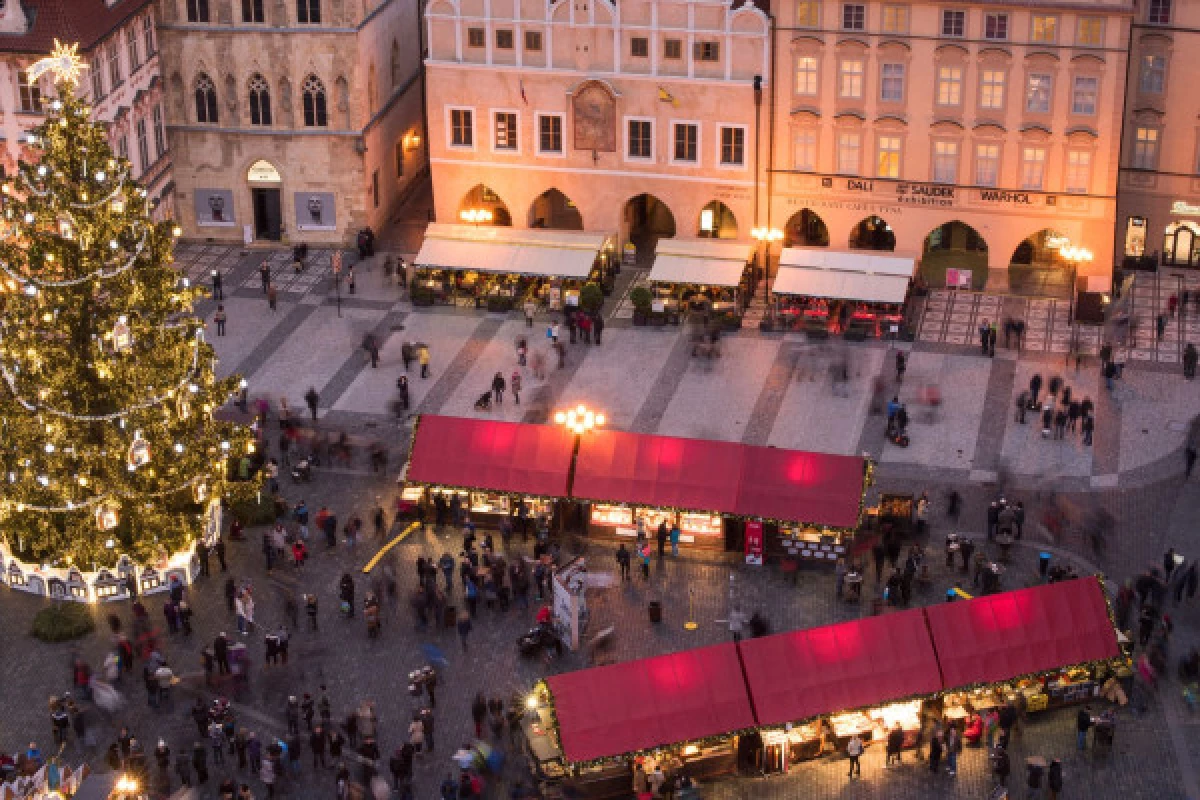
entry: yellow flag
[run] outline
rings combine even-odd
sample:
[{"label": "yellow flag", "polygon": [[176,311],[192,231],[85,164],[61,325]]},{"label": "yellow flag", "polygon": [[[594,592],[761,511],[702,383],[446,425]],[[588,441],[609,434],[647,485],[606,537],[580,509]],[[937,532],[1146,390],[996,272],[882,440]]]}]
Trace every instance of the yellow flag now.
[{"label": "yellow flag", "polygon": [[661,86],[658,89],[658,97],[660,101],[669,103],[676,107],[678,106],[678,102],[675,97]]}]

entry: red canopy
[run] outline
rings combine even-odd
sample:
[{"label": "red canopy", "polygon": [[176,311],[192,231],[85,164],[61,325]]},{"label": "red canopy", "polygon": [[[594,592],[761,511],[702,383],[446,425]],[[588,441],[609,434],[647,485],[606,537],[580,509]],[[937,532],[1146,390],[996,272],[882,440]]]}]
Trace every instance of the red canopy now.
[{"label": "red canopy", "polygon": [[551,676],[546,680],[553,696],[562,750],[567,761],[586,761],[746,729],[755,724],[735,645],[728,643],[653,658]]},{"label": "red canopy", "polygon": [[745,447],[741,483],[736,510],[739,515],[785,520],[841,528],[856,528],[860,518],[866,462],[861,457],[824,454],[764,447]]},{"label": "red canopy", "polygon": [[946,688],[953,689],[979,683],[989,683],[1119,655],[1118,645],[1101,586],[1095,576],[977,598],[969,601],[941,604],[925,609]]},{"label": "red canopy", "polygon": [[589,434],[581,439],[571,496],[583,500],[728,513],[734,513],[745,447],[735,443],[649,435],[606,430]]},{"label": "red canopy", "polygon": [[936,693],[942,689],[937,659],[920,609],[743,641],[740,645],[747,680],[759,725],[774,725],[800,721],[820,715],[876,705],[917,695]]},{"label": "red canopy", "polygon": [[412,449],[406,478],[410,482],[532,495],[567,497],[567,484],[574,443],[573,436],[559,426],[532,425],[425,414],[420,417]]}]

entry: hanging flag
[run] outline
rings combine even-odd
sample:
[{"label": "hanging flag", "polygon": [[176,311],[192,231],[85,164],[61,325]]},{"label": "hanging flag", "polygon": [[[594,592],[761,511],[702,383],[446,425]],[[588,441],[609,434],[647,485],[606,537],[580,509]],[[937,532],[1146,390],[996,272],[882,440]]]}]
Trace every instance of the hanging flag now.
[{"label": "hanging flag", "polygon": [[528,105],[528,101],[523,83],[523,80],[519,82],[521,99],[525,105]]},{"label": "hanging flag", "polygon": [[660,101],[669,103],[676,107],[678,106],[678,102],[674,96],[661,86],[658,86],[658,97]]}]

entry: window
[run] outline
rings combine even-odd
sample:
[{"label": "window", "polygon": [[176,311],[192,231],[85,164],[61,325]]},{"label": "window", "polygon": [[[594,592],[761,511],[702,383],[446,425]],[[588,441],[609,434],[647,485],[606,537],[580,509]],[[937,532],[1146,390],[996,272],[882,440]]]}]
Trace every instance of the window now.
[{"label": "window", "polygon": [[843,98],[861,98],[863,91],[863,62],[859,60],[842,60],[839,67],[839,96]]},{"label": "window", "polygon": [[984,20],[984,29],[983,34],[984,38],[990,40],[1003,41],[1009,39],[1009,16],[1005,13],[986,13]]},{"label": "window", "polygon": [[937,104],[943,106],[961,106],[963,70],[960,66],[943,66],[938,69]]},{"label": "window", "polygon": [[901,5],[884,5],[882,11],[882,29],[884,33],[893,34],[908,34],[909,22],[909,7]]},{"label": "window", "polygon": [[263,0],[241,0],[242,23],[263,23],[265,18],[264,15]]},{"label": "window", "polygon": [[965,34],[965,22],[966,14],[965,10],[943,10],[942,15],[941,35],[945,37],[955,37],[962,38]]},{"label": "window", "polygon": [[218,120],[218,109],[215,85],[209,76],[205,73],[200,73],[197,77],[195,84],[195,90],[196,122],[201,123],[216,124]]},{"label": "window", "polygon": [[719,43],[714,41],[705,41],[694,43],[694,57],[696,61],[715,62],[719,60]]},{"label": "window", "polygon": [[1026,103],[1026,111],[1032,113],[1048,113],[1050,108],[1052,85],[1052,77],[1048,74],[1033,73],[1028,76]]},{"label": "window", "polygon": [[999,110],[1003,108],[1005,91],[1006,75],[1003,70],[993,69],[985,69],[981,71],[980,90],[980,108],[987,110]]},{"label": "window", "polygon": [[450,113],[451,120],[451,147],[473,148],[473,112],[468,109],[452,109]]},{"label": "window", "polygon": [[845,175],[857,175],[860,167],[861,134],[857,130],[838,133],[837,145],[837,173]]},{"label": "window", "polygon": [[698,125],[689,123],[675,123],[674,128],[674,149],[673,160],[679,162],[694,163],[698,161]]},{"label": "window", "polygon": [[31,81],[26,70],[21,70],[18,75],[20,110],[27,113],[42,113],[40,85],[35,81]]},{"label": "window", "polygon": [[1139,84],[1139,88],[1142,93],[1151,94],[1162,94],[1165,86],[1166,57],[1162,55],[1146,55],[1142,58]]},{"label": "window", "polygon": [[376,168],[372,173],[372,200],[374,208],[378,208],[380,203],[379,172]]},{"label": "window", "polygon": [[143,27],[143,42],[147,60],[154,55],[156,50],[154,31],[154,20],[153,15],[148,13],[143,19],[142,25]]},{"label": "window", "polygon": [[1039,190],[1043,187],[1046,153],[1045,147],[1023,147],[1022,154],[1021,188],[1031,190]]},{"label": "window", "polygon": [[542,33],[539,31],[526,31],[524,35],[524,42],[525,50],[531,52],[539,52],[543,49],[542,38]]},{"label": "window", "polygon": [[627,149],[628,157],[632,159],[651,159],[653,155],[653,124],[652,120],[632,119],[628,121],[628,142]]},{"label": "window", "polygon": [[937,183],[955,184],[957,180],[957,171],[959,152],[959,144],[955,141],[935,141],[934,144],[932,180]]},{"label": "window", "polygon": [[302,98],[304,121],[305,127],[327,127],[327,112],[326,91],[324,85],[315,74],[311,74],[306,77],[302,87]]},{"label": "window", "polygon": [[514,38],[513,31],[509,29],[497,29],[495,32],[496,48],[502,50],[510,50],[514,48]]},{"label": "window", "polygon": [[668,60],[680,60],[682,57],[682,41],[679,39],[666,39],[664,42],[664,58]]},{"label": "window", "polygon": [[879,136],[878,141],[877,176],[885,178],[899,178],[899,172],[901,140],[899,136]]},{"label": "window", "polygon": [[632,57],[645,58],[649,56],[649,40],[644,37],[633,37],[630,41],[630,51]]},{"label": "window", "polygon": [[321,15],[320,0],[297,0],[297,21],[301,24],[320,24],[321,20]]},{"label": "window", "polygon": [[1133,159],[1133,168],[1138,169],[1150,170],[1155,168],[1157,164],[1159,137],[1159,130],[1155,128],[1143,127],[1137,127],[1135,133],[1135,143]]},{"label": "window", "polygon": [[131,74],[139,68],[141,64],[139,49],[138,35],[134,28],[130,27],[126,31],[127,52],[129,61]]},{"label": "window", "polygon": [[797,0],[796,7],[796,26],[800,28],[815,28],[819,26],[819,0]]},{"label": "window", "polygon": [[723,166],[744,166],[745,127],[720,127],[721,144],[720,163]]},{"label": "window", "polygon": [[1171,21],[1171,0],[1149,0],[1147,7],[1147,22],[1151,24],[1162,25],[1169,25]]},{"label": "window", "polygon": [[[1124,255],[1139,257],[1143,256],[1145,251],[1145,241],[1146,217],[1130,216],[1127,220],[1124,249]],[[1165,252],[1171,252],[1171,249],[1165,249]]]},{"label": "window", "polygon": [[91,61],[89,69],[93,100],[94,105],[104,96],[104,77],[100,59],[96,58]]},{"label": "window", "polygon": [[153,110],[153,117],[152,115],[156,159],[162,157],[167,150],[165,132],[163,120],[162,109],[160,105],[156,105]]},{"label": "window", "polygon": [[1077,21],[1076,46],[1099,46],[1103,43],[1104,21],[1102,17],[1080,16]]},{"label": "window", "polygon": [[881,65],[880,100],[887,102],[902,102],[904,95],[904,87],[905,65],[900,63],[886,63]]},{"label": "window", "polygon": [[538,122],[539,131],[538,148],[540,153],[549,154],[563,154],[563,117],[558,115],[538,115]]},{"label": "window", "polygon": [[1090,178],[1091,152],[1082,150],[1070,150],[1067,154],[1067,164],[1065,190],[1070,193],[1085,193],[1089,191]]},{"label": "window", "polygon": [[498,112],[494,113],[495,131],[494,150],[518,151],[518,139],[517,114],[512,112]]},{"label": "window", "polygon": [[1094,76],[1076,76],[1074,80],[1072,98],[1072,113],[1078,115],[1094,115],[1096,112],[1099,78]]},{"label": "window", "polygon": [[119,49],[115,40],[107,45],[108,70],[111,87],[115,90],[122,82],[122,78],[121,67],[119,57]]},{"label": "window", "polygon": [[271,117],[270,94],[268,83],[260,73],[252,76],[248,85],[249,95],[250,119],[252,125],[268,126],[272,124]]},{"label": "window", "polygon": [[976,148],[975,184],[979,186],[990,187],[996,186],[998,182],[1000,145],[996,144],[979,144]]},{"label": "window", "polygon": [[119,158],[123,160],[128,160],[128,140],[126,135],[122,133],[117,133],[115,138],[116,152]]},{"label": "window", "polygon": [[404,174],[404,145],[403,140],[395,142],[394,151],[396,173],[395,177],[399,178],[403,178]]},{"label": "window", "polygon": [[795,73],[796,77],[795,91],[797,95],[810,96],[815,96],[818,91],[817,59],[812,56],[797,56]]},{"label": "window", "polygon": [[812,128],[795,132],[793,140],[793,168],[796,170],[810,172],[816,170],[816,158],[817,132]]},{"label": "window", "polygon": [[1032,41],[1038,43],[1052,44],[1056,42],[1057,38],[1057,17],[1046,15],[1035,15],[1032,17],[1031,38]]},{"label": "window", "polygon": [[136,135],[136,144],[141,171],[143,174],[151,164],[146,124],[146,119],[143,117],[138,119],[135,127]]},{"label": "window", "polygon": [[485,47],[485,31],[481,28],[468,28],[467,33],[468,47],[477,48]]},{"label": "window", "polygon": [[187,0],[186,7],[187,21],[195,23],[205,23],[209,22],[209,9],[208,0]]},{"label": "window", "polygon": [[855,4],[845,3],[842,7],[842,29],[847,30],[861,31],[865,29],[865,6],[860,4]]}]

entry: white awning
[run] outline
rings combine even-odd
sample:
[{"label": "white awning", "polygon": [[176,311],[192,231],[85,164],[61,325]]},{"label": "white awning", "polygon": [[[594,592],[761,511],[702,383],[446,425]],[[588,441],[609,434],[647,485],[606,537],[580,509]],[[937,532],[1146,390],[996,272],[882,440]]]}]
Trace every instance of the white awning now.
[{"label": "white awning", "polygon": [[809,296],[831,299],[847,299],[873,303],[902,304],[907,294],[909,278],[901,275],[877,275],[786,266],[780,266],[772,291],[776,294]]},{"label": "white awning", "polygon": [[677,283],[709,286],[738,287],[753,250],[752,244],[713,239],[660,239],[657,244],[654,264],[649,276],[650,282]]},{"label": "white awning", "polygon": [[515,229],[504,226],[478,226],[436,223],[427,225],[424,242],[413,264],[419,268],[483,271],[493,273],[550,277],[587,278],[598,256],[610,239],[606,234],[540,229]]}]

